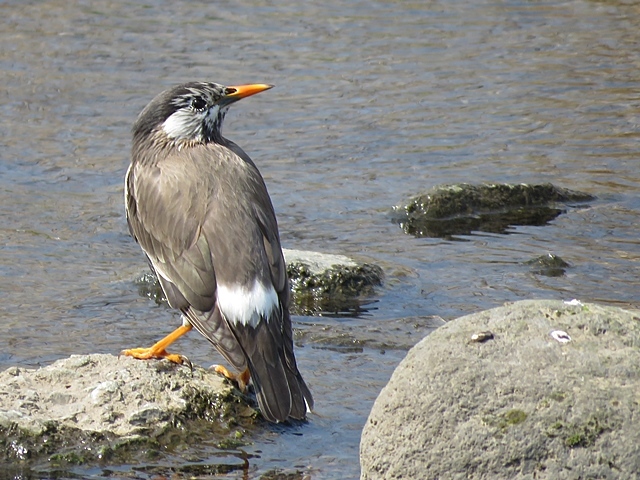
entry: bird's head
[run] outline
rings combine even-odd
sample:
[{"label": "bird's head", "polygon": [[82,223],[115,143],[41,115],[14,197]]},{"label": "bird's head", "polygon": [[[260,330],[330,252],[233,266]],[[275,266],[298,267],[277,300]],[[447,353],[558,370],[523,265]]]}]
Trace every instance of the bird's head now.
[{"label": "bird's head", "polygon": [[177,144],[185,143],[205,143],[217,141],[222,141],[221,131],[223,120],[230,105],[243,98],[271,88],[273,85],[257,84],[234,86],[225,86],[214,83],[200,82],[191,82],[174,87],[159,94],[145,107],[138,117],[133,128],[134,141],[148,138],[152,134],[163,136],[170,142]]}]

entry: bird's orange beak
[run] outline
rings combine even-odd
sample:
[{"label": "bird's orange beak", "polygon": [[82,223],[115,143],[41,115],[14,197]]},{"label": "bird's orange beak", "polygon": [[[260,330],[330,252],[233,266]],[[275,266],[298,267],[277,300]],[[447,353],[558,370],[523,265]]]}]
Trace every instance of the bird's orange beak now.
[{"label": "bird's orange beak", "polygon": [[236,101],[241,99],[261,92],[269,89],[274,87],[273,85],[265,84],[250,84],[248,85],[230,86],[226,87],[225,92],[225,98],[231,101]]}]

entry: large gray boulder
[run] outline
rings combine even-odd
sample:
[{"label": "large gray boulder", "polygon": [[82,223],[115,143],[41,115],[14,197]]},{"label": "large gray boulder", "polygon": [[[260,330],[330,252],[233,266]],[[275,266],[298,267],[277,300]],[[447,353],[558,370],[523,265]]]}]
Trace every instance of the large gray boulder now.
[{"label": "large gray boulder", "polygon": [[544,301],[523,301],[451,321],[424,339],[409,352],[377,399],[363,431],[360,450],[362,471],[361,479],[623,479],[640,478],[640,313],[616,308],[576,302]]}]

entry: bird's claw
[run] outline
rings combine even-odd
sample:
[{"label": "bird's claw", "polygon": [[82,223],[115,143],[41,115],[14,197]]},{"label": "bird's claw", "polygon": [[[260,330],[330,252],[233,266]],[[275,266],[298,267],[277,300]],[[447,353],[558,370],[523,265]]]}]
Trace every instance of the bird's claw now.
[{"label": "bird's claw", "polygon": [[213,365],[209,368],[212,369],[217,373],[221,374],[226,378],[237,384],[238,388],[242,393],[246,393],[247,386],[250,378],[250,374],[248,368],[243,372],[239,374],[235,374],[231,372],[225,367],[222,365]]},{"label": "bird's claw", "polygon": [[166,359],[171,362],[176,364],[188,366],[192,372],[193,370],[193,364],[187,357],[179,354],[172,354],[168,353],[164,350],[156,350],[152,348],[134,348],[132,349],[127,349],[120,352],[120,355],[130,356],[136,359],[145,360],[153,358],[158,359]]},{"label": "bird's claw", "polygon": [[182,365],[187,366],[190,370],[192,373],[194,369],[193,363],[185,356],[183,355],[180,355],[182,361],[181,362]]}]

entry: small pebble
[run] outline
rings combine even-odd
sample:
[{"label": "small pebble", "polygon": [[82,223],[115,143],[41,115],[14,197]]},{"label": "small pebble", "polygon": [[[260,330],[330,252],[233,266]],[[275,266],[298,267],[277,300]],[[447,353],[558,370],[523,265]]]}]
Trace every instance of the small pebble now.
[{"label": "small pebble", "polygon": [[494,336],[492,332],[488,331],[482,331],[484,332],[473,333],[471,337],[471,341],[474,342],[481,343],[494,338]]}]

